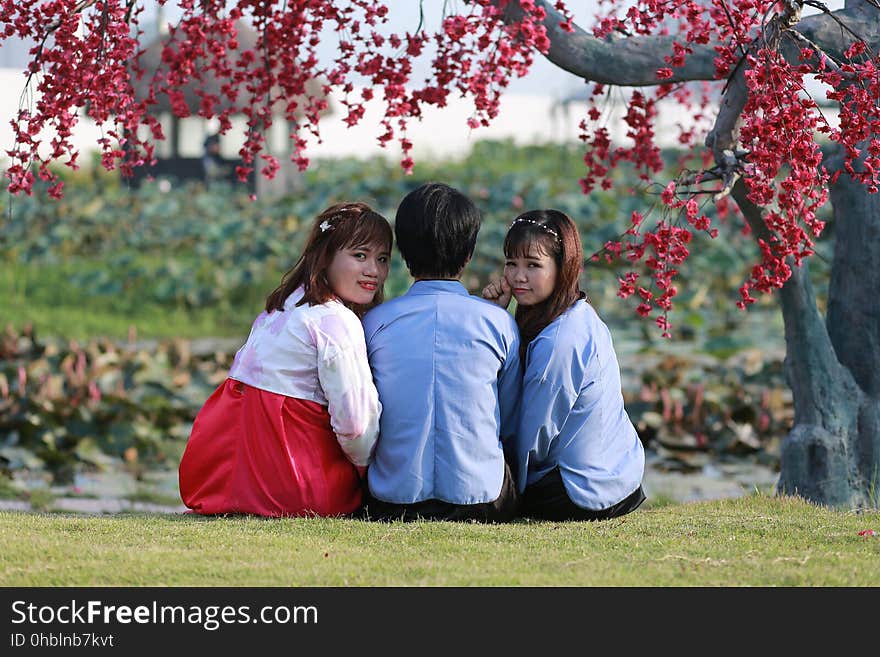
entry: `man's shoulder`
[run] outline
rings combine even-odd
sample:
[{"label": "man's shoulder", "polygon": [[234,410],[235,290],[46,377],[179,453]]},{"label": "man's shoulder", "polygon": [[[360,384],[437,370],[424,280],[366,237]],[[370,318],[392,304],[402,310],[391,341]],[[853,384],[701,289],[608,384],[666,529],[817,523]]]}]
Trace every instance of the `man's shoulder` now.
[{"label": "man's shoulder", "polygon": [[466,299],[472,304],[475,312],[479,312],[490,319],[494,322],[502,325],[515,327],[516,325],[513,317],[507,310],[488,300],[474,295],[469,295]]},{"label": "man's shoulder", "polygon": [[385,301],[373,308],[364,315],[362,320],[365,327],[371,324],[375,324],[393,316],[398,313],[401,306],[406,304],[406,295]]},{"label": "man's shoulder", "polygon": [[365,314],[362,319],[362,324],[365,336],[368,342],[377,332],[391,324],[395,323],[395,318],[404,315],[410,302],[407,296],[404,295],[390,300],[385,301],[372,309]]},{"label": "man's shoulder", "polygon": [[516,323],[509,312],[495,304],[480,297],[468,294],[445,294],[443,295],[420,295],[416,297],[405,295],[386,301],[369,311],[363,318],[363,324],[366,331],[371,331],[405,313],[407,314],[420,309],[433,312],[438,306],[460,318],[483,318],[492,324],[516,332]]},{"label": "man's shoulder", "polygon": [[472,294],[461,294],[444,296],[444,314],[458,324],[464,323],[465,319],[473,321],[465,322],[472,325],[485,327],[490,324],[495,330],[518,335],[518,328],[512,315],[505,309],[490,301]]}]

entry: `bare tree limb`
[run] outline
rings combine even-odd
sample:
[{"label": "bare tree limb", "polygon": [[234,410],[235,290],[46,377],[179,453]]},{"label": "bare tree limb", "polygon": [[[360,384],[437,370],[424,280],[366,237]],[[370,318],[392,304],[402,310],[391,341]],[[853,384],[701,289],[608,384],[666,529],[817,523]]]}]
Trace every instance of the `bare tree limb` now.
[{"label": "bare tree limb", "polygon": [[[794,46],[800,49],[804,48],[813,50],[815,54],[806,61],[815,71],[824,65],[824,69],[832,71],[840,75],[844,78],[849,78],[853,75],[842,70],[838,62],[833,59],[824,52],[822,48],[806,37],[797,30],[790,30],[785,32],[783,36],[792,42]],[[785,52],[787,61],[791,61],[792,57],[784,46],[786,41],[783,39],[783,51]]]},{"label": "bare tree limb", "polygon": [[[662,61],[662,56],[672,52],[673,36],[634,36],[598,39],[575,24],[573,32],[566,32],[560,26],[564,19],[551,3],[539,0],[535,3],[543,6],[547,14],[544,23],[551,46],[545,57],[555,65],[577,76],[593,82],[626,86],[649,86],[667,82],[715,79],[713,59],[717,56],[711,45],[694,47],[694,52],[687,59],[685,66],[674,70],[673,78],[661,81],[657,77],[658,61]],[[524,14],[518,2],[513,0],[505,8],[504,19],[511,22],[521,20]]]},{"label": "bare tree limb", "polygon": [[[627,86],[647,86],[685,81],[715,79],[715,43],[691,46],[693,53],[688,56],[684,66],[673,68],[673,77],[660,81],[655,74],[663,56],[672,52],[673,36],[635,36],[598,39],[576,25],[571,33],[564,31],[560,26],[564,19],[548,0],[535,0],[547,11],[544,23],[551,46],[546,58],[555,65],[583,79],[600,83]],[[838,61],[857,35],[875,50],[880,50],[880,23],[877,9],[867,3],[856,7],[801,18],[796,27],[803,36],[819,46],[830,57]],[[505,20],[515,21],[524,15],[517,1],[513,0],[505,8]]]}]

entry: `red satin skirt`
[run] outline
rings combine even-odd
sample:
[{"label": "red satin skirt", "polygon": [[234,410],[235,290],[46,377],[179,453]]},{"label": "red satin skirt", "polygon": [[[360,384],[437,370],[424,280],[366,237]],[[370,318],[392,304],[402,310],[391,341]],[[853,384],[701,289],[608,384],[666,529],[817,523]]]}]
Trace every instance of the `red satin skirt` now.
[{"label": "red satin skirt", "polygon": [[179,489],[184,504],[195,512],[206,515],[236,513],[276,517],[287,516],[331,516],[349,514],[360,507],[362,493],[360,478],[355,466],[346,458],[333,433],[327,408],[315,402],[288,397],[258,389],[228,378],[209,398],[197,415],[179,467]]}]

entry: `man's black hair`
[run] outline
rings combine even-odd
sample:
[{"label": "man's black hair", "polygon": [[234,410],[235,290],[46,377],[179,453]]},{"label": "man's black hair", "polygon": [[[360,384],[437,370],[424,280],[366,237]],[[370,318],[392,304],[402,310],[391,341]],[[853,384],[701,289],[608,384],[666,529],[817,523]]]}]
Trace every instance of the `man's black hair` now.
[{"label": "man's black hair", "polygon": [[474,251],[482,217],[479,210],[468,197],[450,186],[440,183],[425,183],[405,196],[397,210],[395,222],[395,235],[398,247],[412,276],[416,278],[457,278]]}]

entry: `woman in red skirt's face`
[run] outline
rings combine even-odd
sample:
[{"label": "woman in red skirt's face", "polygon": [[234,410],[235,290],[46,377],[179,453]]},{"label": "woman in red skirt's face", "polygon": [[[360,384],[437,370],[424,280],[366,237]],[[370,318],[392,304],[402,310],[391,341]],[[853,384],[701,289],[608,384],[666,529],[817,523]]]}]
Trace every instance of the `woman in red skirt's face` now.
[{"label": "woman in red skirt's face", "polygon": [[390,253],[386,244],[375,243],[367,245],[360,245],[342,249],[336,252],[326,272],[328,282],[335,295],[345,302],[358,305],[366,305],[372,302],[378,290],[382,288],[389,272]]}]

